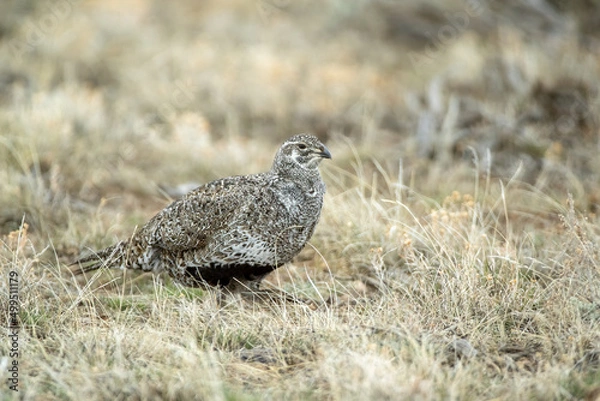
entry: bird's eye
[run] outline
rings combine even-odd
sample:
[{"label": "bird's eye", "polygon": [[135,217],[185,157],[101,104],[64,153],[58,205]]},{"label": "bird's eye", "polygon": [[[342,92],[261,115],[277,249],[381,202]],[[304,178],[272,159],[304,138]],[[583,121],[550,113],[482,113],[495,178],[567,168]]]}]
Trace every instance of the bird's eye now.
[{"label": "bird's eye", "polygon": [[298,147],[300,150],[304,150],[308,147],[304,144],[299,144]]}]

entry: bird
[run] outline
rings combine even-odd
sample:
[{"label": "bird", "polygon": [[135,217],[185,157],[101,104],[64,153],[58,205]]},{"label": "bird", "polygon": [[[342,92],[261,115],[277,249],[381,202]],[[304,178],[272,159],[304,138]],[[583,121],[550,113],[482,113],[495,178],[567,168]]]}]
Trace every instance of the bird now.
[{"label": "bird", "polygon": [[256,290],[265,276],[289,262],[303,249],[313,234],[320,217],[326,189],[319,170],[320,161],[333,157],[327,147],[314,135],[300,134],[291,137],[280,146],[269,171],[250,175],[241,175],[218,179],[195,188],[163,209],[128,238],[73,262],[71,272],[76,275],[102,268],[134,269],[156,273],[166,272],[175,282],[187,287],[226,287],[237,281]]}]

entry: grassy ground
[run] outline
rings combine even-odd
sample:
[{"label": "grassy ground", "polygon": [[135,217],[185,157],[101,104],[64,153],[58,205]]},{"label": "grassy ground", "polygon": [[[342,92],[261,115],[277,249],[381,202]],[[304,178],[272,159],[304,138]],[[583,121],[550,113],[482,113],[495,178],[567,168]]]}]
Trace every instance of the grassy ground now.
[{"label": "grassy ground", "polygon": [[[204,399],[227,400],[282,399],[396,399],[429,400],[600,399],[600,188],[599,81],[598,2],[515,2],[267,1],[84,1],[14,1],[3,2],[0,11],[0,319],[17,340],[3,335],[0,345],[1,399]],[[321,168],[328,187],[322,218],[310,245],[289,265],[268,276],[268,281],[321,305],[315,309],[283,302],[232,298],[219,305],[215,293],[177,287],[168,277],[104,272],[85,281],[74,281],[65,273],[65,264],[89,249],[98,249],[126,236],[176,196],[180,185],[267,170],[280,140],[299,132],[314,132],[325,141],[335,157]],[[9,278],[18,279],[19,314],[10,315],[15,287]],[[10,390],[13,362],[18,362],[18,393]],[[10,330],[11,317],[18,317],[18,329]]]}]

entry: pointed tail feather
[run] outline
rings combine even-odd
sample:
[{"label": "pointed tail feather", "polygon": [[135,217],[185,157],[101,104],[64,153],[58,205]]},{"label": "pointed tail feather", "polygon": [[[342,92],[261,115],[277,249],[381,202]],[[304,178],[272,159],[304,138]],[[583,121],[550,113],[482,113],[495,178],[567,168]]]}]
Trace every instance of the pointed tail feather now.
[{"label": "pointed tail feather", "polygon": [[121,241],[121,242],[79,259],[69,264],[71,274],[75,275],[79,275],[102,268],[111,268],[120,267],[124,252],[127,246],[127,241]]}]

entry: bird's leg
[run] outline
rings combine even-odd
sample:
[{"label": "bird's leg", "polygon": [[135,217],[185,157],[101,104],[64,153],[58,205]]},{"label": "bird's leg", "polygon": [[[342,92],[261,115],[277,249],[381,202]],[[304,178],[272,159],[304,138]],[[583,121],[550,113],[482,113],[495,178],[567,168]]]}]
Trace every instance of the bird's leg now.
[{"label": "bird's leg", "polygon": [[240,282],[234,278],[235,279],[227,280],[227,284],[218,284],[215,289],[216,291],[216,300],[218,307],[222,308],[229,304],[232,304],[240,301],[243,294],[242,292],[243,288],[247,288],[246,286],[242,287]]},{"label": "bird's leg", "polygon": [[225,300],[226,296],[227,296],[226,292],[227,290],[223,287],[218,287],[216,290],[216,295],[215,293],[217,307],[220,308],[224,307],[226,305]]}]

